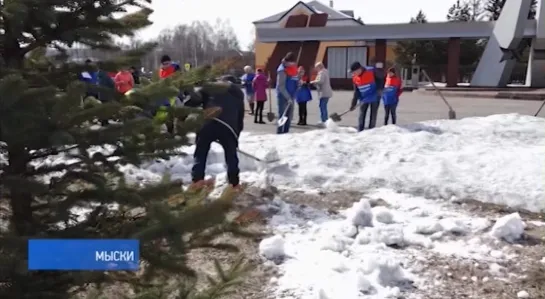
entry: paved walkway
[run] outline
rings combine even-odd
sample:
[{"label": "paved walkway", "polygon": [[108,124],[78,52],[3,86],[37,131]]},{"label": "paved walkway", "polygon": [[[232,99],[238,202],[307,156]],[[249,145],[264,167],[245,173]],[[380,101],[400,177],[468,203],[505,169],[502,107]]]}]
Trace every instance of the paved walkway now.
[{"label": "paved walkway", "polygon": [[[498,99],[476,98],[460,97],[462,98],[446,97],[457,114],[458,119],[477,116],[486,116],[495,114],[516,113],[534,115],[539,108],[541,102],[533,101]],[[406,92],[402,95],[398,109],[398,124],[405,124],[427,120],[440,119],[448,119],[448,109],[439,96],[431,95],[427,95],[419,93]],[[348,91],[336,91],[333,98],[329,102],[329,114],[336,112],[339,113],[346,111],[349,107],[352,96],[352,92]],[[303,132],[308,130],[317,129],[315,125],[319,120],[319,112],[317,94],[313,92],[314,100],[308,103],[308,120],[309,126],[304,127],[294,125],[291,132]],[[245,122],[245,131],[251,132],[268,133],[276,133],[276,122],[264,124],[253,124],[253,116],[247,115]],[[344,116],[340,124],[344,126],[357,126],[357,120],[358,112],[354,111]],[[382,126],[384,117],[384,110],[381,105],[379,112],[377,126]],[[273,112],[277,114],[276,102],[273,94]],[[268,111],[269,104],[267,101],[264,116]],[[545,108],[541,113],[541,117],[545,116]],[[293,114],[297,116],[297,109],[296,109]],[[297,123],[297,117],[295,118],[293,123]]]}]

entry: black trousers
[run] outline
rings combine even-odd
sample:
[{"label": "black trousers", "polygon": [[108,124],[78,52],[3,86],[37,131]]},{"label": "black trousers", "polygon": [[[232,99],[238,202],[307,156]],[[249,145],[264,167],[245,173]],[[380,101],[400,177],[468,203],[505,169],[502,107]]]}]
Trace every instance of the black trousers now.
[{"label": "black trousers", "polygon": [[307,120],[307,114],[308,116],[307,107],[307,102],[300,102],[302,103],[298,103],[299,120],[299,124],[306,124]]},{"label": "black trousers", "polygon": [[378,110],[380,102],[376,100],[376,102],[369,103],[365,103],[361,104],[360,108],[360,112],[358,122],[358,131],[363,131],[365,127],[365,122],[368,109],[370,112],[369,124],[368,128],[370,129],[375,127],[376,125]]},{"label": "black trousers", "polygon": [[392,124],[396,124],[397,117],[396,112],[397,104],[391,104],[387,105],[384,105],[385,111],[385,115],[384,124],[387,125],[389,120],[389,116],[391,116]]},{"label": "black trousers", "polygon": [[167,132],[171,134],[174,134],[174,120],[172,119],[168,119],[165,123],[166,129],[167,127]]},{"label": "black trousers", "polygon": [[263,113],[265,101],[257,101],[256,104],[255,115],[254,122],[263,122]]},{"label": "black trousers", "polygon": [[225,159],[227,166],[227,174],[228,180],[231,185],[236,186],[240,184],[239,175],[239,161],[237,151],[238,141],[231,131],[222,124],[218,122],[211,122],[205,125],[204,125],[197,135],[196,142],[196,146],[194,154],[194,164],[192,168],[192,181],[195,182],[205,179],[205,174],[207,158],[212,142],[216,141],[223,147]]}]

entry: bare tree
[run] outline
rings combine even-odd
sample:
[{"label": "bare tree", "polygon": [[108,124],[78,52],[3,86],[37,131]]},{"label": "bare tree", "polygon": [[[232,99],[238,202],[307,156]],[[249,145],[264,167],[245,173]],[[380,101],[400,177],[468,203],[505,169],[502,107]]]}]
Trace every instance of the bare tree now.
[{"label": "bare tree", "polygon": [[[213,25],[205,21],[196,21],[190,24],[179,25],[174,28],[162,31],[156,41],[158,44],[156,51],[147,56],[145,60],[145,68],[156,68],[160,55],[167,54],[174,60],[183,64],[188,63],[195,67],[214,63],[222,59],[241,54],[239,43],[232,27],[227,20],[217,19]],[[150,63],[151,59],[155,59],[155,63]]]},{"label": "bare tree", "polygon": [[251,40],[247,46],[247,51],[254,53],[255,53],[255,43],[256,35],[255,28],[252,28],[251,31]]},{"label": "bare tree", "polygon": [[[193,67],[216,63],[222,60],[234,57],[246,57],[248,53],[242,53],[237,37],[229,21],[218,18],[213,24],[206,21],[195,21],[190,24],[184,24],[171,28],[163,30],[154,41],[158,46],[141,59],[141,66],[148,70],[158,69],[160,57],[166,54],[170,56],[173,60],[182,64],[189,63]],[[75,47],[69,50],[72,57],[76,60],[83,60],[89,58],[97,60],[105,60],[115,58],[116,53],[88,49],[87,47]],[[145,42],[141,38],[135,37],[118,45],[122,49],[133,49],[137,48]]]}]

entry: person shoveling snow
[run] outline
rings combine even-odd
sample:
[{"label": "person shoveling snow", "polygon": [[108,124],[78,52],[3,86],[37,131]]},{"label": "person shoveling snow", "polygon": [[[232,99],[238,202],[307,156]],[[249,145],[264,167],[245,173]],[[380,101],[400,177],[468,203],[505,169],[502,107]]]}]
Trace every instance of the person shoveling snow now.
[{"label": "person shoveling snow", "polygon": [[260,163],[276,162],[278,155],[276,152],[268,152],[264,159],[260,159],[255,156],[238,149],[238,139],[244,127],[244,95],[241,90],[231,83],[223,82],[209,83],[196,92],[192,99],[190,99],[185,105],[194,107],[199,106],[205,109],[216,108],[220,108],[221,112],[210,120],[207,120],[198,133],[195,141],[194,162],[191,172],[193,185],[189,188],[200,188],[213,185],[213,180],[205,180],[205,172],[209,151],[213,142],[217,142],[222,146],[227,167],[227,176],[230,187],[234,189],[240,189],[239,166],[239,161],[238,152]]},{"label": "person shoveling snow", "polygon": [[197,134],[196,143],[194,154],[194,164],[191,171],[192,181],[192,187],[197,188],[203,185],[210,185],[212,181],[204,182],[205,174],[206,164],[211,145],[215,140],[221,145],[224,151],[225,161],[227,165],[227,175],[230,186],[235,189],[240,188],[239,169],[239,162],[237,150],[238,146],[238,137],[242,131],[244,126],[244,95],[242,91],[233,84],[222,82],[208,84],[196,92],[196,97],[188,101],[186,105],[197,106],[202,106],[204,109],[212,107],[217,107],[221,108],[221,112],[215,117],[222,122],[211,120],[207,120]]}]

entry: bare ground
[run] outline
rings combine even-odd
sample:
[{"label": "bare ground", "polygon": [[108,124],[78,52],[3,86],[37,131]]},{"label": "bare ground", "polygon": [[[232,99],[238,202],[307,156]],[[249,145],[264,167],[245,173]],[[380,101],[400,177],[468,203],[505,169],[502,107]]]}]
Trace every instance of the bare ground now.
[{"label": "bare ground", "polygon": [[[276,273],[276,267],[272,267],[259,257],[258,249],[261,238],[251,239],[241,239],[225,234],[216,241],[221,242],[229,242],[239,247],[240,253],[231,253],[210,249],[196,250],[192,252],[189,258],[190,264],[200,273],[213,274],[214,266],[211,257],[218,259],[225,266],[233,264],[241,253],[245,256],[253,267],[252,271],[245,277],[243,285],[237,289],[237,292],[225,299],[267,299],[272,298],[272,292],[268,290],[270,280]],[[345,209],[362,197],[361,193],[344,191],[318,194],[306,194],[302,192],[289,192],[279,191],[273,188],[268,190],[259,189],[254,187],[249,187],[237,200],[234,214],[250,211],[266,204],[273,199],[275,195],[280,195],[285,202],[302,206],[308,206],[317,209],[326,210],[335,215],[339,209]],[[248,224],[248,230],[266,235],[270,234],[267,224],[267,219],[271,217],[273,212],[264,211],[260,209],[261,213],[258,219]]]},{"label": "bare ground", "polygon": [[[545,254],[545,227],[529,224],[523,239],[516,245],[510,247],[509,253],[516,253],[520,257],[508,262],[500,263],[502,275],[494,275],[490,273],[488,264],[467,259],[450,257],[429,253],[425,259],[413,259],[411,268],[420,270],[418,274],[430,278],[430,288],[414,291],[426,298],[435,299],[457,298],[500,299],[516,298],[517,291],[526,290],[532,299],[545,299],[545,264],[539,262]],[[263,190],[249,187],[239,200],[239,211],[265,204],[277,194],[285,201],[302,207],[306,206],[325,211],[331,214],[337,214],[339,210],[347,208],[360,199],[364,194],[359,192],[343,191],[312,194],[296,191]],[[266,267],[258,254],[259,240],[234,241],[255,266],[253,272],[246,278],[244,286],[233,296],[227,299],[257,298],[270,299],[272,292],[267,290],[270,279],[275,273],[274,267]],[[459,204],[459,209],[476,216],[486,217],[492,220],[514,211],[501,206],[473,201],[469,201]],[[193,260],[204,270],[212,265],[207,258],[211,254],[226,264],[233,263],[235,256],[226,254],[203,251],[196,254]],[[248,228],[269,234],[266,224],[268,216],[266,211],[259,220],[250,224]],[[518,211],[525,220],[543,220],[543,215],[524,211]],[[387,202],[379,200],[373,204],[387,206]],[[509,244],[501,243],[496,245],[497,249]],[[432,286],[434,281],[439,281]]]}]

